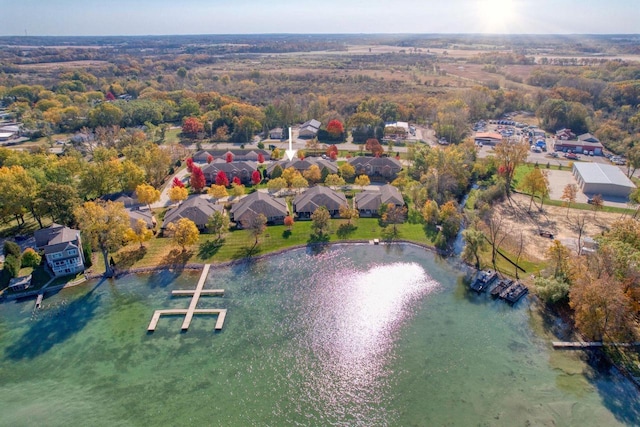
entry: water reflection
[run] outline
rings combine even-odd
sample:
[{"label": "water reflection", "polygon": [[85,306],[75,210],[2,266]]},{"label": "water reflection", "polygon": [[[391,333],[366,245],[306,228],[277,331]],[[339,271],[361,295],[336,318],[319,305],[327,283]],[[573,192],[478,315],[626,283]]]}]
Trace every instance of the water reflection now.
[{"label": "water reflection", "polygon": [[303,373],[307,380],[308,398],[319,404],[318,410],[338,413],[348,407],[360,407],[359,412],[350,414],[354,422],[367,420],[371,422],[379,408],[371,408],[369,412],[365,406],[379,404],[389,385],[387,379],[391,373],[385,370],[392,358],[395,337],[403,323],[409,319],[418,300],[437,286],[420,265],[413,263],[396,263],[388,265],[375,265],[367,271],[341,268],[340,273],[327,277],[323,275],[323,282],[316,285],[306,312],[300,320],[307,323],[307,333],[300,337],[304,342],[299,344],[312,350],[306,356],[307,372]]}]

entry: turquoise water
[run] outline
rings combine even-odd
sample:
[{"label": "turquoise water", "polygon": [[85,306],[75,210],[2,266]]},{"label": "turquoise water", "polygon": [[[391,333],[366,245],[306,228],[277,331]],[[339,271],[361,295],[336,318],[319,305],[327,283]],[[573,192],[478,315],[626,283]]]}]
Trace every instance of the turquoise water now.
[{"label": "turquoise water", "polygon": [[541,317],[524,301],[515,307],[467,292],[456,266],[413,246],[337,246],[316,255],[301,249],[253,263],[224,268],[212,268],[205,288],[225,288],[225,297],[201,297],[198,308],[228,308],[224,331],[214,333],[215,316],[195,316],[188,333],[180,333],[182,317],[163,317],[154,333],[145,331],[155,309],[188,307],[189,297],[170,297],[171,289],[193,289],[200,274],[164,272],[92,283],[46,298],[44,308],[33,315],[33,301],[0,304],[0,425],[94,426],[167,425],[262,426],[303,425],[374,426],[607,426],[640,424],[638,391],[618,375],[594,370],[583,361],[581,352],[553,351]]}]

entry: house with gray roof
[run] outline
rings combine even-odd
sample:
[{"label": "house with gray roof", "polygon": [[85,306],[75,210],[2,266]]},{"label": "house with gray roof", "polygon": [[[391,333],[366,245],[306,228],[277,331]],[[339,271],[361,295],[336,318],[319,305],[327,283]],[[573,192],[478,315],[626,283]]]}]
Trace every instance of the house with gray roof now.
[{"label": "house with gray roof", "polygon": [[157,223],[155,218],[150,210],[126,209],[128,215],[130,220],[130,227],[134,228],[138,220],[141,219],[146,223],[147,228],[153,229]]},{"label": "house with gray roof", "polygon": [[354,167],[357,176],[358,175],[366,174],[372,181],[390,181],[396,178],[402,167],[400,161],[391,157],[379,157],[360,156],[349,159],[348,162]]},{"label": "house with gray roof", "polygon": [[289,215],[288,206],[284,198],[276,198],[264,192],[257,191],[244,197],[232,206],[230,213],[230,219],[241,227],[243,222],[249,221],[254,215],[262,214],[266,217],[269,224],[283,224],[285,217]]},{"label": "house with gray roof", "polygon": [[267,176],[271,176],[271,173],[278,164],[283,170],[292,167],[301,173],[309,169],[313,165],[317,165],[321,172],[325,167],[330,175],[338,172],[338,165],[333,161],[316,157],[308,157],[303,159],[295,158],[291,161],[287,160],[283,160],[276,162],[274,162],[268,166],[266,170]]},{"label": "house with gray roof", "polygon": [[355,195],[355,206],[358,210],[361,217],[370,217],[378,215],[379,209],[382,204],[392,204],[397,207],[404,206],[404,200],[399,190],[393,186],[388,184],[373,190],[366,190]]},{"label": "house with gray roof", "polygon": [[216,176],[220,171],[224,171],[230,183],[235,177],[238,177],[242,184],[250,184],[252,173],[257,170],[257,163],[249,161],[235,161],[227,163],[225,159],[215,159],[212,163],[208,164],[202,168],[206,181],[208,185],[215,183]]},{"label": "house with gray roof", "polygon": [[245,161],[258,162],[259,156],[262,155],[265,161],[271,160],[271,154],[269,151],[261,149],[255,149],[253,150],[200,150],[192,156],[194,162],[201,163],[207,163],[208,156],[211,155],[216,160],[220,159],[221,160],[226,161],[228,153],[230,153],[233,161]]},{"label": "house with gray roof", "polygon": [[122,203],[126,209],[134,209],[139,208],[142,204],[138,201],[137,197],[134,192],[120,192],[104,195],[101,199],[105,201],[110,201],[116,203]]},{"label": "house with gray roof", "polygon": [[254,162],[232,162],[228,163],[222,159],[217,159],[202,168],[202,172],[209,185],[216,182],[216,177],[221,170],[229,177],[229,182],[233,181],[233,178],[238,177],[243,184],[249,184],[251,181],[251,174],[258,169],[258,164]]},{"label": "house with gray roof", "polygon": [[82,252],[82,247],[80,231],[54,223],[50,227],[38,230],[34,232],[36,247],[44,252],[45,258],[49,267],[56,276],[61,276],[75,274],[84,270],[85,266],[84,256]]},{"label": "house with gray roof", "polygon": [[312,119],[301,125],[299,132],[299,138],[312,138],[316,137],[321,125],[320,121]]},{"label": "house with gray roof", "polygon": [[187,218],[194,222],[199,230],[204,230],[206,227],[210,217],[217,211],[221,212],[225,211],[222,205],[213,203],[206,195],[197,195],[191,197],[183,202],[178,206],[168,211],[165,216],[162,226],[162,229],[166,229],[169,224],[177,221],[183,218]]},{"label": "house with gray roof", "polygon": [[345,195],[323,186],[316,186],[308,189],[294,199],[293,204],[293,210],[296,214],[298,219],[309,219],[316,209],[323,206],[328,210],[332,217],[339,217],[339,208],[348,204]]}]

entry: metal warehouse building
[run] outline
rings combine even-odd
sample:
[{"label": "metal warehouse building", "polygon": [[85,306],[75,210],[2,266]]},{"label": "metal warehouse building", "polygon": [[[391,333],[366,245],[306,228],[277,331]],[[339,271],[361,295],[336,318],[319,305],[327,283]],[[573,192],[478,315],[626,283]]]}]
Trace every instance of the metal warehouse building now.
[{"label": "metal warehouse building", "polygon": [[606,198],[609,197],[619,197],[628,198],[629,195],[636,187],[626,175],[617,166],[594,163],[574,163],[573,170],[573,174],[582,190],[584,194],[592,195],[599,194]]}]

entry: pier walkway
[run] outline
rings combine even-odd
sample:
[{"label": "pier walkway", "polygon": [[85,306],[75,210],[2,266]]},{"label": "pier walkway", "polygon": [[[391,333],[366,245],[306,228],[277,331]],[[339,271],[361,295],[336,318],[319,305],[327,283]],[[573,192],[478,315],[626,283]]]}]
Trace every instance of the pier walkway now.
[{"label": "pier walkway", "polygon": [[594,348],[608,346],[627,347],[640,346],[640,342],[626,343],[602,342],[597,341],[595,342],[582,342],[584,341],[573,342],[553,341],[552,343],[554,348],[561,349],[573,349],[590,348]]},{"label": "pier walkway", "polygon": [[210,264],[206,264],[203,270],[199,280],[194,290],[173,290],[171,295],[180,296],[192,296],[189,307],[185,309],[174,309],[156,310],[153,315],[148,327],[148,331],[151,332],[155,330],[159,321],[161,316],[166,315],[185,315],[181,329],[184,331],[188,330],[194,314],[203,315],[218,315],[214,330],[222,330],[226,315],[226,309],[196,309],[199,300],[202,295],[211,296],[219,296],[224,295],[224,289],[216,289],[204,290],[203,288],[210,268]]}]

